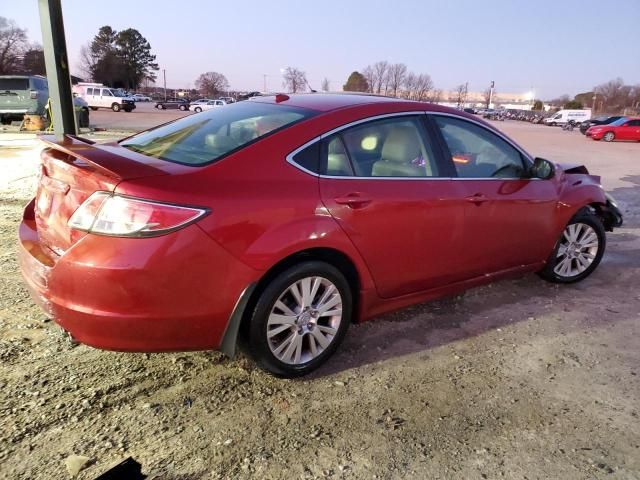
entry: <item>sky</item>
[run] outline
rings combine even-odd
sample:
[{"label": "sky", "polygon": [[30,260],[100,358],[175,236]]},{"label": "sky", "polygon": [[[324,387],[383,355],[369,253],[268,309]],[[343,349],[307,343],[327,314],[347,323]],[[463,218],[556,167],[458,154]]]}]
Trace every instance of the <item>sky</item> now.
[{"label": "sky", "polygon": [[[405,63],[412,72],[430,74],[437,88],[448,90],[468,81],[470,91],[483,91],[494,79],[496,91],[504,93],[524,93],[534,90],[536,98],[549,99],[565,94],[575,95],[616,77],[621,77],[629,84],[640,84],[640,0],[535,0],[403,0],[239,1],[183,0],[179,2],[155,0],[111,0],[95,3],[84,0],[61,0],[72,73],[78,73],[80,47],[90,41],[102,25],[109,25],[116,29],[136,28],[148,39],[161,69],[165,69],[169,88],[192,88],[199,74],[209,70],[223,73],[234,90],[263,90],[264,74],[270,91],[282,88],[281,68],[292,66],[305,71],[312,87],[319,90],[323,78],[329,78],[331,90],[340,90],[350,73],[380,60]],[[37,0],[0,0],[0,14],[27,28],[31,41],[41,42]]]}]

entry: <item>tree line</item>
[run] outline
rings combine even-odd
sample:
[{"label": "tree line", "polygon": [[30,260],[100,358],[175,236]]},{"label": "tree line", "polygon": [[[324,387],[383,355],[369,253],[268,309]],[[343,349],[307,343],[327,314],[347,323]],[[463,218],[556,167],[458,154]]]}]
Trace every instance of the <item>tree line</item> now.
[{"label": "tree line", "polygon": [[440,100],[442,95],[442,90],[436,89],[430,75],[423,73],[416,73],[409,71],[407,66],[403,63],[390,63],[386,61],[379,61],[371,65],[366,66],[362,71],[355,71],[351,73],[343,87],[344,91],[366,92],[375,94],[391,96],[414,100],[436,102]]},{"label": "tree line", "polygon": [[587,107],[600,112],[615,113],[623,113],[626,111],[636,112],[640,111],[640,84],[632,85],[625,84],[622,78],[616,78],[607,82],[597,85],[591,91],[579,93],[572,100],[569,95],[565,94],[550,101],[551,104],[564,108],[575,109],[580,109]]},{"label": "tree line", "polygon": [[22,29],[13,21],[0,16],[0,75],[13,74],[22,74],[45,75],[44,53],[41,46],[35,43],[30,43],[28,38],[26,29]]}]

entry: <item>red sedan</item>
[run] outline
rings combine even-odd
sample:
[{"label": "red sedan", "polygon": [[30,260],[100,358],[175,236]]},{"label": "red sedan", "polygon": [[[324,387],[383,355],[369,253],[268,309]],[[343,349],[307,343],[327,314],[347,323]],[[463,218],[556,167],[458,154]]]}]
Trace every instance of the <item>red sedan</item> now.
[{"label": "red sedan", "polygon": [[43,150],[38,193],[25,210],[19,233],[21,271],[35,299],[78,341],[100,348],[128,351],[160,351],[218,349],[232,356],[239,333],[246,336],[251,354],[261,366],[280,376],[302,375],[321,365],[336,350],[350,323],[512,275],[533,271],[552,282],[571,283],[589,276],[599,264],[605,249],[605,232],[622,223],[618,208],[583,166],[561,166],[533,157],[494,127],[463,112],[429,104],[362,95],[310,94],[264,97],[189,116],[111,144],[97,145],[88,140],[70,137]]},{"label": "red sedan", "polygon": [[607,125],[596,125],[589,128],[586,132],[586,136],[596,140],[602,140],[609,142],[616,140],[640,141],[640,118],[632,118],[624,117]]}]

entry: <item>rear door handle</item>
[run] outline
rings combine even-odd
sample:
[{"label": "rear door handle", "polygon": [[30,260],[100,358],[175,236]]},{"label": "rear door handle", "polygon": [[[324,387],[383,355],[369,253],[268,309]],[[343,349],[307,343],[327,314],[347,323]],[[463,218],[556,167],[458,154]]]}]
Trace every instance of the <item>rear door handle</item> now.
[{"label": "rear door handle", "polygon": [[490,200],[485,196],[481,194],[474,194],[474,195],[467,197],[466,196],[466,201],[473,203],[477,205],[480,205]]},{"label": "rear door handle", "polygon": [[340,197],[335,198],[334,201],[338,204],[344,205],[348,206],[353,209],[361,208],[365,207],[370,204],[372,200],[370,198],[366,197],[359,193],[353,192]]}]

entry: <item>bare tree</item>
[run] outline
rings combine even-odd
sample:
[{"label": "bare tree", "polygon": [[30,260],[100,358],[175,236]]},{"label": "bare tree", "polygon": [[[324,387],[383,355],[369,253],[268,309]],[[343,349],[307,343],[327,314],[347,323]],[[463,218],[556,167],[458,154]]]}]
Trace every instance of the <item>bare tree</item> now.
[{"label": "bare tree", "polygon": [[403,84],[403,83],[407,74],[407,66],[402,63],[397,63],[389,65],[386,77],[388,87],[388,91],[392,96],[397,97],[398,95],[398,91]]},{"label": "bare tree", "polygon": [[442,93],[443,93],[441,89],[433,89],[429,94],[426,99],[426,101],[433,103],[438,103],[441,101],[442,97]]},{"label": "bare tree", "polygon": [[308,87],[308,83],[305,72],[302,71],[294,67],[287,67],[284,72],[283,77],[283,87],[286,88],[288,92],[295,93],[303,91]]},{"label": "bare tree", "polygon": [[79,67],[81,75],[83,75],[85,79],[89,80],[93,80],[93,72],[95,68],[96,58],[91,54],[90,44],[86,44],[81,47],[80,52]]},{"label": "bare tree", "polygon": [[330,83],[329,79],[325,77],[322,81],[321,84],[321,90],[325,92],[328,92],[330,89]]},{"label": "bare tree", "polygon": [[18,27],[15,22],[4,17],[0,17],[0,74],[5,74],[14,73],[19,69],[20,60],[27,47],[27,37],[26,30]]},{"label": "bare tree", "polygon": [[216,72],[206,72],[199,76],[194,83],[196,87],[200,92],[202,94],[208,97],[212,96],[216,96],[228,88],[229,84],[226,78],[223,74]]},{"label": "bare tree", "polygon": [[383,88],[386,84],[387,80],[387,72],[389,65],[387,61],[379,61],[374,64],[372,68],[374,73],[373,84],[373,91],[379,95],[383,90]]},{"label": "bare tree", "polygon": [[467,95],[468,91],[468,85],[466,82],[465,84],[461,84],[456,87],[454,91],[454,95],[453,99],[456,103],[458,108],[462,107],[466,102]]},{"label": "bare tree", "polygon": [[414,92],[415,92],[418,80],[418,76],[412,72],[409,72],[405,75],[400,96],[406,99],[414,99]]},{"label": "bare tree", "polygon": [[627,106],[633,103],[633,89],[631,86],[625,85],[623,80],[620,77],[597,86],[594,90],[596,94],[602,98],[604,109],[610,111],[618,111],[622,110]]},{"label": "bare tree", "polygon": [[486,108],[490,108],[490,104],[495,97],[496,95],[495,89],[493,89],[493,93],[492,94],[492,89],[489,87],[483,91],[483,97]]},{"label": "bare tree", "polygon": [[372,93],[374,92],[375,84],[374,86],[376,76],[375,72],[372,66],[368,66],[363,70],[362,74],[366,80],[368,88],[367,89],[368,93]]},{"label": "bare tree", "polygon": [[415,91],[415,99],[419,101],[433,101],[429,99],[434,86],[430,75],[426,74],[418,74]]}]

